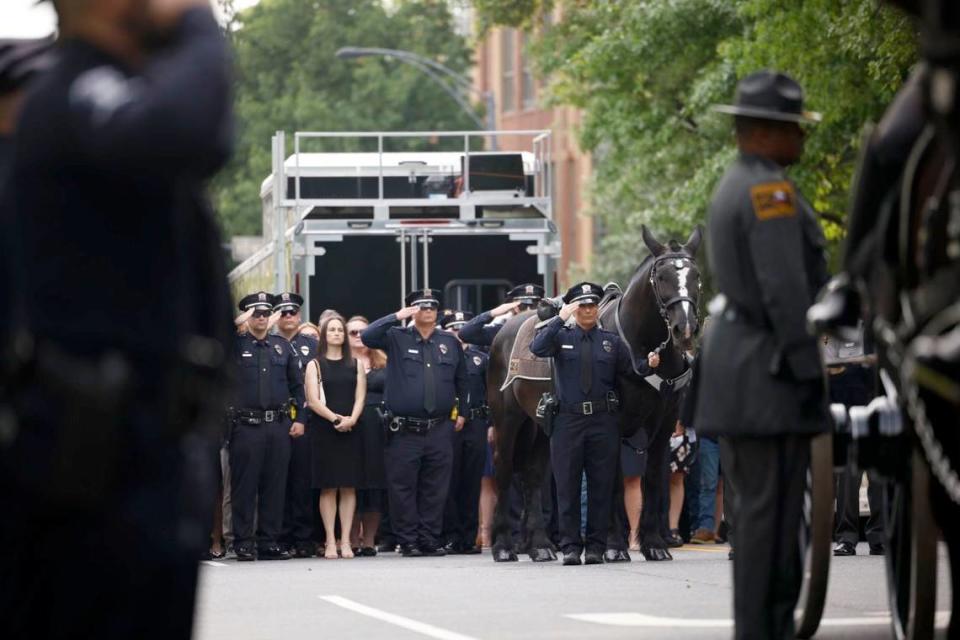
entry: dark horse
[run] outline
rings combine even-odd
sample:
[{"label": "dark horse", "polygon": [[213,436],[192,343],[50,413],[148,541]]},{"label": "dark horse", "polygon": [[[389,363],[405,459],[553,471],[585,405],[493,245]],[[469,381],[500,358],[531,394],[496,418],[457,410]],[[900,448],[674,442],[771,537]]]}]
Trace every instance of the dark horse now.
[{"label": "dark horse", "polygon": [[[630,348],[634,362],[645,361],[649,352],[657,351],[662,359],[655,378],[644,379],[634,373],[622,386],[621,436],[628,437],[642,427],[647,429],[650,442],[640,549],[648,560],[671,560],[661,533],[663,513],[661,507],[668,484],[669,438],[678,415],[679,397],[675,392],[690,379],[689,364],[683,352],[690,349],[699,327],[698,310],[701,278],[694,258],[702,238],[699,226],[683,246],[675,241],[663,246],[644,226],[643,239],[651,254],[640,264],[624,293],[612,292],[601,303],[600,322],[605,329],[617,332]],[[493,526],[493,559],[498,562],[517,560],[517,552],[528,554],[534,562],[556,560],[555,548],[545,533],[541,492],[549,460],[549,441],[536,422],[535,411],[541,395],[552,390],[552,382],[518,379],[501,392],[513,345],[522,324],[535,313],[530,311],[510,319],[498,334],[491,349],[488,373],[488,399],[496,432],[495,469],[498,499]],[[629,561],[619,507],[622,503],[622,482],[618,480],[606,560]],[[513,542],[508,519],[510,486],[514,472],[520,473],[524,505],[519,546]]]}]

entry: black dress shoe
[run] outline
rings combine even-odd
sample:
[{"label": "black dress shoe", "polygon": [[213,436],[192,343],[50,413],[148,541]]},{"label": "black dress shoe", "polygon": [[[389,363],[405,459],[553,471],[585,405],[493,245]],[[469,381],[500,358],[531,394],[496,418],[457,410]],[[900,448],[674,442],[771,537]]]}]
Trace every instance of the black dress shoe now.
[{"label": "black dress shoe", "polygon": [[852,556],[856,555],[856,548],[854,544],[845,541],[841,541],[834,546],[833,553],[834,556]]},{"label": "black dress shoe", "polygon": [[577,566],[581,564],[580,552],[564,552],[563,557],[562,564],[565,566]]},{"label": "black dress shoe", "polygon": [[278,545],[271,545],[258,550],[258,559],[263,560],[287,560],[291,559],[291,555],[285,550]]},{"label": "black dress shoe", "polygon": [[870,543],[869,546],[869,555],[880,556],[885,555],[885,545],[881,543]]},{"label": "black dress shoe", "polygon": [[376,548],[381,553],[388,553],[395,552],[398,546],[397,541],[391,538],[389,539],[384,539],[380,541]]},{"label": "black dress shoe", "polygon": [[459,542],[453,541],[448,541],[442,548],[445,550],[447,554],[452,555],[459,554],[461,551],[461,546]]},{"label": "black dress shoe", "polygon": [[464,555],[473,555],[480,554],[482,551],[479,545],[474,544],[472,545],[462,545],[459,552]]},{"label": "black dress shoe", "polygon": [[303,558],[314,557],[316,554],[316,545],[311,542],[298,542],[295,546],[293,555],[298,558]]},{"label": "black dress shoe", "polygon": [[441,557],[446,556],[448,552],[443,546],[435,547],[431,545],[421,545],[419,548],[423,557]]},{"label": "black dress shoe", "polygon": [[585,554],[584,561],[584,565],[604,564],[603,556],[603,552],[597,551],[588,550]]},{"label": "black dress shoe", "polygon": [[664,538],[669,548],[678,548],[683,546],[684,542],[677,529],[670,530],[670,535]]},{"label": "black dress shoe", "polygon": [[253,547],[247,547],[241,546],[236,548],[236,557],[238,561],[253,561],[257,559],[256,553]]},{"label": "black dress shoe", "polygon": [[400,545],[400,554],[404,557],[422,557],[423,555],[422,551],[417,546],[413,545],[405,544],[407,545]]}]

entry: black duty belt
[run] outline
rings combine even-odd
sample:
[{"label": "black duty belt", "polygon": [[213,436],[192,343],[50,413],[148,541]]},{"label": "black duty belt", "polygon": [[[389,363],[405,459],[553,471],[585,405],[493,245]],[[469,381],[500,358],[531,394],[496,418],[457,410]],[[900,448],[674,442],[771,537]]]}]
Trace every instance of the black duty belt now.
[{"label": "black duty belt", "polygon": [[583,415],[588,416],[597,413],[606,412],[610,412],[610,405],[606,399],[595,400],[578,403],[565,403],[559,405],[559,413]]},{"label": "black duty belt", "polygon": [[409,432],[420,434],[426,433],[431,429],[440,424],[448,421],[448,418],[436,418],[426,419],[406,417],[398,417],[393,418],[390,424],[390,431],[396,432],[402,429]]},{"label": "black duty belt", "polygon": [[275,409],[266,410],[252,409],[242,409],[236,410],[235,415],[236,420],[242,424],[253,425],[272,423],[281,421],[287,414],[287,407],[282,406]]},{"label": "black duty belt", "polygon": [[485,418],[489,417],[490,413],[490,409],[488,405],[484,405],[479,407],[470,408],[468,412],[467,419],[472,420]]}]

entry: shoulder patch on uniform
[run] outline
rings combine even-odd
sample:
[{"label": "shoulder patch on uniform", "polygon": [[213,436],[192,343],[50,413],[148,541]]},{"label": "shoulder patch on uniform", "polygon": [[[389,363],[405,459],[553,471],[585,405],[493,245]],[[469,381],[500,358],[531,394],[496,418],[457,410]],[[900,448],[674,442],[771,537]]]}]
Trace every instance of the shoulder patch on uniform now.
[{"label": "shoulder patch on uniform", "polygon": [[70,88],[70,101],[76,105],[83,105],[91,109],[91,117],[95,125],[101,125],[111,118],[117,110],[134,100],[140,86],[139,80],[128,78],[116,69],[109,66],[102,66],[90,70],[80,75],[74,82]]},{"label": "shoulder patch on uniform", "polygon": [[750,192],[753,210],[758,220],[764,221],[774,219],[794,216],[797,210],[796,199],[793,185],[787,181],[779,181],[759,184],[751,187]]}]

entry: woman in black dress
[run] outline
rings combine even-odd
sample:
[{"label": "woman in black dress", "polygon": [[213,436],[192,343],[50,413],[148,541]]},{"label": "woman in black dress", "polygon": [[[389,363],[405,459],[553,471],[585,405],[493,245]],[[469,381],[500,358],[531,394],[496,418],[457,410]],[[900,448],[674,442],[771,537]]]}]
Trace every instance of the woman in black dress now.
[{"label": "woman in black dress", "polygon": [[365,405],[360,419],[363,448],[363,481],[358,492],[357,509],[359,517],[355,519],[354,545],[362,556],[376,556],[375,540],[386,505],[386,479],[384,453],[384,432],[377,410],[384,397],[386,377],[386,354],[379,350],[367,348],[360,339],[360,334],[368,327],[369,321],[363,316],[352,316],[347,323],[348,337],[352,353],[363,366],[367,376],[367,391]]},{"label": "woman in black dress", "polygon": [[312,444],[312,487],[320,490],[319,507],[326,535],[324,557],[330,559],[338,558],[335,530],[339,493],[339,506],[341,533],[340,556],[346,558],[354,557],[349,539],[356,503],[356,488],[362,480],[362,439],[356,428],[363,408],[366,391],[366,376],[362,364],[352,357],[349,344],[346,340],[345,322],[341,316],[330,316],[321,325],[317,357],[308,364],[304,374],[307,402],[312,412],[309,424],[309,432]]}]

